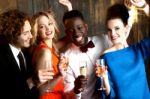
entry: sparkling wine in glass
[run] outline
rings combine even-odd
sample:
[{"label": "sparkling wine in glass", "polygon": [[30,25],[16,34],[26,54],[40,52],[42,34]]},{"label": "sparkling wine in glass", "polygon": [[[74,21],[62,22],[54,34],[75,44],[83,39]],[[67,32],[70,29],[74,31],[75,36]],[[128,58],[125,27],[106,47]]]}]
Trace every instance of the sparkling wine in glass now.
[{"label": "sparkling wine in glass", "polygon": [[103,75],[105,71],[105,60],[103,59],[97,59],[96,61],[96,65],[98,77],[102,78],[101,79],[101,87],[97,90],[105,90],[104,84],[104,80]]},{"label": "sparkling wine in glass", "polygon": [[[52,62],[50,61],[45,61],[45,67],[46,71],[50,71],[52,67]],[[51,90],[50,89],[46,89],[46,92],[51,92]],[[48,79],[47,83],[48,85],[50,81]]]},{"label": "sparkling wine in glass", "polygon": [[[79,65],[80,63],[80,75],[82,75],[86,77],[87,80],[87,62],[85,61],[80,61]],[[86,88],[84,88],[83,91],[86,91]]]}]

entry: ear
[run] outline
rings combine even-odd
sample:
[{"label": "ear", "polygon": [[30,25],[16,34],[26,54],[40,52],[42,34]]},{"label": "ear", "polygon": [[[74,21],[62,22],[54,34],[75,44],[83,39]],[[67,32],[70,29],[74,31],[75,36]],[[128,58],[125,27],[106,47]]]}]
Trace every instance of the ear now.
[{"label": "ear", "polygon": [[85,22],[85,27],[88,32],[88,26]]},{"label": "ear", "polygon": [[125,34],[126,39],[127,39],[130,33],[130,31],[132,27],[130,25],[126,25],[125,29],[126,27]]}]

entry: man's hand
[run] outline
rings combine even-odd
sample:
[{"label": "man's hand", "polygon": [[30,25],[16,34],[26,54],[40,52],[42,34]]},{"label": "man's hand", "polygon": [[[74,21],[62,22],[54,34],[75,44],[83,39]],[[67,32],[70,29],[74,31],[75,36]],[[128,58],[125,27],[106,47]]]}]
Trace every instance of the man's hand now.
[{"label": "man's hand", "polygon": [[83,91],[84,91],[85,88],[87,84],[87,78],[85,76],[81,75],[79,76],[75,79],[74,85],[75,83],[74,91],[77,95],[78,94]]},{"label": "man's hand", "polygon": [[68,0],[59,0],[59,3],[67,7],[69,12],[70,11],[72,10],[72,5],[70,1]]}]

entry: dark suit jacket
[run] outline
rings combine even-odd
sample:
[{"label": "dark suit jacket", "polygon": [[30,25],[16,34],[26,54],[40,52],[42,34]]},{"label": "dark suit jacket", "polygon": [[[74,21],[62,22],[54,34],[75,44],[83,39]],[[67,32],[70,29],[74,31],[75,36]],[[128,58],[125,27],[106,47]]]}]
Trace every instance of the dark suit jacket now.
[{"label": "dark suit jacket", "polygon": [[0,45],[0,91],[1,89],[0,96],[1,98],[4,97],[3,99],[34,99],[31,96],[31,91],[28,86],[26,80],[27,78],[22,76],[21,73],[21,72],[16,61],[10,48],[8,44],[2,44],[4,45]]}]

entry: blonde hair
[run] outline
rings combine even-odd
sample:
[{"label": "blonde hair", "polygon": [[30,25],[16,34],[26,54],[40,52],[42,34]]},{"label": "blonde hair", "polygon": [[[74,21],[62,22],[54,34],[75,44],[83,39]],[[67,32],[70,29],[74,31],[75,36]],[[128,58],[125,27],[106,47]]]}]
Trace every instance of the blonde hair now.
[{"label": "blonde hair", "polygon": [[31,44],[38,44],[39,40],[38,35],[38,22],[37,24],[38,19],[42,16],[45,16],[54,23],[53,24],[55,30],[55,34],[53,40],[54,44],[58,39],[59,33],[59,29],[57,23],[55,19],[55,16],[53,12],[51,11],[48,12],[39,12],[33,16],[31,22],[32,30],[31,30],[33,37],[31,42],[33,43]]}]

